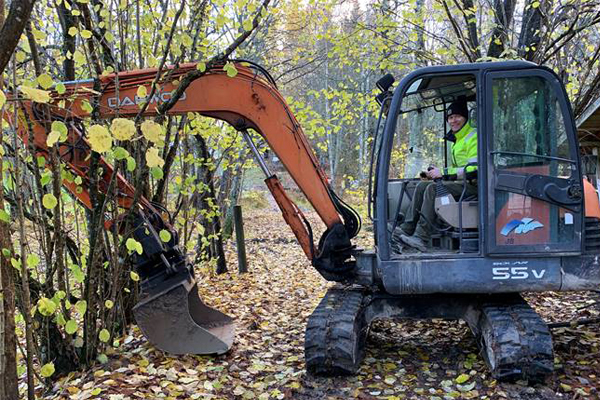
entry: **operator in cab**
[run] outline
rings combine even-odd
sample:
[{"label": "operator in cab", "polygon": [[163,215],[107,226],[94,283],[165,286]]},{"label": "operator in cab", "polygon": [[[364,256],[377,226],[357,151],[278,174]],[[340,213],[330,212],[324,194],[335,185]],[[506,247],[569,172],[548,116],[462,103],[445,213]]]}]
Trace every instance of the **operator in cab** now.
[{"label": "operator in cab", "polygon": [[[460,98],[449,105],[446,111],[446,119],[451,128],[445,139],[451,142],[451,167],[442,169],[431,165],[425,174],[428,179],[421,182],[416,187],[404,222],[393,231],[391,240],[392,250],[400,254],[404,246],[426,252],[429,246],[431,236],[434,230],[432,225],[436,219],[435,204],[436,193],[434,180],[442,179],[442,183],[455,199],[459,198],[463,190],[463,180],[472,177],[475,166],[469,166],[469,175],[465,169],[466,164],[477,162],[477,132],[475,127],[469,123],[469,114],[466,99]],[[472,178],[467,181],[465,197],[477,196],[477,187]]]}]

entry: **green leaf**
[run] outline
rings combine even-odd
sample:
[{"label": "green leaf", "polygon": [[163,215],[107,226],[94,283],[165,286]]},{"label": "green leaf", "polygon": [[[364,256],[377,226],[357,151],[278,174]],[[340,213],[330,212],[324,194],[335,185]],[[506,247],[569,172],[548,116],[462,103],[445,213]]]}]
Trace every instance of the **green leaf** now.
[{"label": "green leaf", "polygon": [[113,154],[116,160],[122,160],[128,158],[130,155],[128,151],[122,147],[116,147],[113,152]]},{"label": "green leaf", "polygon": [[4,93],[0,89],[0,110],[3,107],[6,101],[6,97]]},{"label": "green leaf", "polygon": [[134,171],[136,167],[136,162],[134,158],[130,156],[131,157],[127,157],[127,170],[130,172]]},{"label": "green leaf", "polygon": [[251,19],[248,19],[244,21],[242,25],[243,25],[243,29],[246,31],[248,31],[252,30],[253,26],[253,23]]},{"label": "green leaf", "polygon": [[21,261],[20,259],[18,260],[14,258],[11,258],[10,262],[13,267],[18,270],[21,271]]},{"label": "green leaf", "polygon": [[46,364],[41,368],[40,375],[45,378],[47,378],[53,375],[55,371],[55,368],[53,363],[50,363]]},{"label": "green leaf", "polygon": [[164,173],[161,167],[155,166],[157,167],[152,167],[150,170],[151,175],[157,180],[163,179]]},{"label": "green leaf", "polygon": [[168,243],[171,239],[171,233],[168,231],[163,229],[159,232],[159,236],[162,241],[166,243]]},{"label": "green leaf", "polygon": [[43,206],[47,209],[53,209],[58,203],[57,199],[56,198],[52,193],[48,193],[43,196],[43,201],[42,199]]},{"label": "green leaf", "polygon": [[470,376],[467,374],[461,374],[455,379],[456,383],[461,384],[469,380]]},{"label": "green leaf", "polygon": [[58,131],[61,135],[62,136],[66,136],[68,132],[68,128],[67,127],[63,122],[59,121],[54,121],[53,123],[52,121],[51,130],[54,131]]},{"label": "green leaf", "polygon": [[90,113],[94,110],[93,109],[91,105],[88,100],[83,100],[81,103],[81,107],[83,111]]},{"label": "green leaf", "polygon": [[110,339],[110,334],[108,330],[106,329],[102,329],[99,334],[99,340],[105,343]]},{"label": "green leaf", "polygon": [[198,62],[196,68],[201,72],[205,72],[206,70],[206,63],[202,62]]},{"label": "green leaf", "polygon": [[87,307],[87,302],[84,300],[79,300],[75,305],[76,310],[81,314],[79,315],[83,315],[86,313]]},{"label": "green leaf", "polygon": [[62,83],[58,83],[55,87],[56,90],[58,94],[64,94],[66,91],[66,86]]},{"label": "green leaf", "polygon": [[141,243],[140,243],[136,240],[133,238],[128,238],[126,242],[126,248],[131,252],[135,251],[139,254],[141,255],[143,253],[143,249]]},{"label": "green leaf", "polygon": [[49,316],[53,315],[56,310],[56,304],[51,300],[47,298],[43,297],[38,300],[37,304],[37,308],[41,315],[45,316]]},{"label": "green leaf", "polygon": [[92,32],[88,30],[83,30],[79,33],[81,33],[81,35],[84,39],[88,39],[92,37]]},{"label": "green leaf", "polygon": [[50,172],[44,172],[41,177],[41,182],[42,186],[46,186],[47,184],[51,182],[52,178],[52,173]]},{"label": "green leaf", "polygon": [[75,321],[71,319],[69,320],[68,320],[65,326],[65,330],[67,334],[73,334],[77,331],[78,327],[76,321]]},{"label": "green leaf", "polygon": [[64,315],[61,313],[59,313],[56,318],[56,321],[59,326],[65,326],[67,321],[65,319]]},{"label": "green leaf", "polygon": [[10,217],[8,213],[3,209],[0,209],[0,221],[2,221],[6,223],[9,223],[10,221]]},{"label": "green leaf", "polygon": [[36,254],[30,253],[27,257],[26,263],[28,268],[33,268],[39,265],[40,259]]},{"label": "green leaf", "polygon": [[105,364],[108,362],[108,359],[106,355],[105,354],[101,354],[97,356],[97,359],[100,363]]}]

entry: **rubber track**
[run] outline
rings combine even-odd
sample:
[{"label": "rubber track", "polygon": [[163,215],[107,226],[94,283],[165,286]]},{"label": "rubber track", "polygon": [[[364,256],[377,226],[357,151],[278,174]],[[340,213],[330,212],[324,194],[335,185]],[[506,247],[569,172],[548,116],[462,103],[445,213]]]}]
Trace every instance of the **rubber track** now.
[{"label": "rubber track", "polygon": [[540,382],[553,372],[553,365],[554,359],[550,332],[546,324],[542,319],[524,300],[521,304],[495,305],[484,305],[481,309],[482,313],[479,322],[479,330],[478,341],[483,354],[492,372],[493,377],[500,380],[525,380]]},{"label": "rubber track", "polygon": [[365,292],[354,290],[331,288],[308,319],[305,336],[305,352],[306,368],[309,373],[323,375],[342,375],[355,374],[359,368],[365,353],[365,345],[368,329],[364,315]]}]

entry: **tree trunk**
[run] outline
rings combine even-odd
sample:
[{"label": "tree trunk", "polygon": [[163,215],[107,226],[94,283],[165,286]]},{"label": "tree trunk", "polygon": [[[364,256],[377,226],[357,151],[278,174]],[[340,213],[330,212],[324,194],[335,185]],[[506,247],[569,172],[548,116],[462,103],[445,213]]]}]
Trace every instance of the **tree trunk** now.
[{"label": "tree trunk", "polygon": [[[208,252],[208,256],[217,260],[216,274],[221,274],[227,272],[227,268],[222,238],[222,232],[220,219],[217,215],[213,217],[204,217],[202,223],[205,230],[204,235],[211,236]],[[204,160],[204,164],[200,166],[200,178],[204,184],[208,187],[208,192],[202,193],[195,203],[200,209],[210,211],[212,207],[211,203],[216,200],[213,178],[213,173],[210,168],[206,165],[211,158],[205,140],[200,135],[196,135],[198,157]],[[203,241],[200,234],[198,248],[201,249],[200,243]],[[200,249],[197,254],[201,255],[202,251]]]},{"label": "tree trunk", "polygon": [[[14,400],[18,400],[18,393],[16,343],[15,324],[14,320],[15,304],[15,288],[13,268],[10,262],[10,259],[14,253],[10,235],[10,226],[7,222],[0,221],[0,340],[0,399]],[[5,210],[4,200],[3,185],[0,183],[0,210]],[[0,26],[3,22],[4,0],[0,0]],[[2,146],[3,140],[3,121],[0,117],[0,146]],[[3,158],[0,154],[0,182],[3,182]],[[0,81],[0,90],[2,90],[2,81]],[[8,250],[9,254],[5,254],[4,249]]]},{"label": "tree trunk", "polygon": [[7,18],[0,31],[0,75],[3,73],[10,59],[13,52],[16,47],[29,19],[35,0],[13,0],[11,3],[10,10]]},{"label": "tree trunk", "polygon": [[541,7],[532,7],[533,0],[529,0],[525,3],[523,15],[523,21],[519,37],[518,50],[519,48],[519,55],[529,61],[533,60],[538,46],[540,42],[540,32],[542,20],[542,15],[539,9]]},{"label": "tree trunk", "polygon": [[63,56],[65,56],[63,63],[63,74],[66,81],[75,80],[75,63],[73,57],[67,58],[68,52],[72,55],[75,53],[76,37],[68,34],[69,28],[75,26],[75,21],[70,11],[66,8],[64,0],[57,7],[57,12],[62,30],[62,36],[63,40],[62,49]]},{"label": "tree trunk", "polygon": [[[9,259],[14,255],[14,251],[11,240],[9,223],[0,221],[0,399],[17,400],[19,396],[18,389],[17,371],[16,336],[14,315],[15,311],[15,293],[14,270]],[[3,177],[4,177],[2,153],[0,151],[0,210],[5,210]],[[4,14],[5,4],[4,0],[0,0],[0,26],[4,25]],[[0,117],[0,148],[3,143],[3,119]],[[3,83],[0,78],[0,90],[3,90]],[[5,255],[5,249],[9,252]]]},{"label": "tree trunk", "polygon": [[507,35],[508,28],[511,23],[513,17],[516,0],[495,0],[494,8],[495,16],[495,26],[490,41],[487,56],[497,58],[501,56],[505,49],[508,41],[508,33]]}]

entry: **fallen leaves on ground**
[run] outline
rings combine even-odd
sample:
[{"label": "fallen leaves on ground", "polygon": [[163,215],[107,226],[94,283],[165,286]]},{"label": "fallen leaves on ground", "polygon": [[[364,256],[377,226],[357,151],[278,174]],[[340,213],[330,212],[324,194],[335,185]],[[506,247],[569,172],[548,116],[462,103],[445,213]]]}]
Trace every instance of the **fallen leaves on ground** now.
[{"label": "fallen leaves on ground", "polygon": [[[249,274],[238,275],[234,241],[227,244],[229,274],[209,276],[199,271],[199,294],[207,304],[234,317],[237,322],[236,340],[231,351],[221,356],[170,356],[151,346],[135,327],[119,341],[123,344],[108,355],[108,363],[61,379],[42,397],[46,399],[106,399],[110,400],[149,399],[389,399],[551,399],[598,398],[600,383],[600,328],[599,324],[553,330],[556,371],[546,384],[529,387],[523,384],[501,384],[491,378],[468,328],[464,322],[435,320],[413,321],[377,321],[372,325],[367,344],[367,354],[358,375],[346,377],[312,377],[304,369],[304,329],[308,317],[330,285],[310,265],[278,211],[244,210]],[[594,293],[548,293],[527,295],[529,300],[548,322],[586,317],[598,317],[598,308],[589,305],[599,297]],[[360,240],[367,247],[370,233],[363,229]],[[312,212],[309,217],[314,229],[322,225]]]}]

